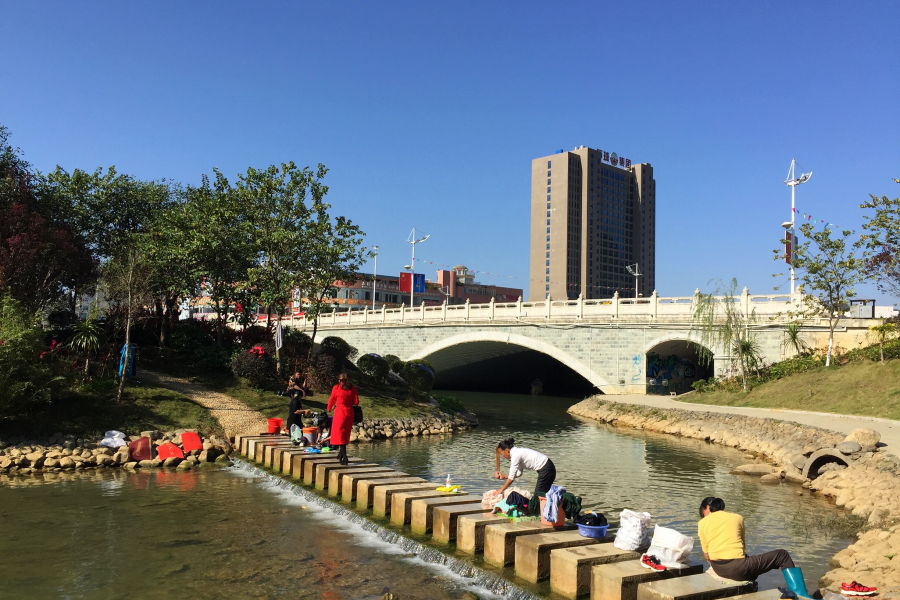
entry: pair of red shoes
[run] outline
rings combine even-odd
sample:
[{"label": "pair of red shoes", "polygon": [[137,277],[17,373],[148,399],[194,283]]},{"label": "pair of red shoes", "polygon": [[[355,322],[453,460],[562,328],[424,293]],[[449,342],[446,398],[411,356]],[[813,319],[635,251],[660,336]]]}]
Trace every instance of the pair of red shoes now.
[{"label": "pair of red shoes", "polygon": [[661,564],[657,557],[652,555],[644,554],[641,558],[641,563],[643,567],[656,571],[665,571],[668,569]]},{"label": "pair of red shoes", "polygon": [[853,596],[869,596],[877,593],[877,588],[865,586],[860,584],[853,580],[851,583],[842,583],[841,590],[842,595]]}]

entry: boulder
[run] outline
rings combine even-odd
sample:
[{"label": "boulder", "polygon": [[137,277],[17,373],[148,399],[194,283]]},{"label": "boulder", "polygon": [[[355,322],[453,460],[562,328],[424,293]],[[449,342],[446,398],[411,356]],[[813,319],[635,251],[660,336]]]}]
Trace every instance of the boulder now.
[{"label": "boulder", "polygon": [[140,467],[139,463],[135,461],[129,461],[131,462],[126,462],[123,466],[125,469],[132,470],[136,469]]},{"label": "boulder", "polygon": [[183,471],[190,470],[193,466],[191,462],[187,460],[184,460],[186,461],[182,461],[177,467],[177,470]]},{"label": "boulder", "polygon": [[157,430],[150,430],[141,432],[140,437],[147,437],[152,440],[150,441],[160,439],[162,436],[161,432]]},{"label": "boulder", "polygon": [[75,462],[70,456],[64,456],[59,459],[59,468],[64,469],[69,469],[75,467]]},{"label": "boulder", "polygon": [[805,466],[806,462],[806,457],[802,453],[798,453],[792,455],[789,460],[797,469],[801,469]]},{"label": "boulder", "polygon": [[[46,458],[43,463],[44,468],[54,468],[59,466],[60,461],[55,458]],[[2,464],[0,464],[0,468],[4,468]]]},{"label": "boulder", "polygon": [[875,446],[881,441],[881,434],[874,430],[866,428],[859,428],[853,430],[845,439],[845,441],[858,443],[862,446]]},{"label": "boulder", "polygon": [[229,459],[227,455],[223,454],[220,455],[215,458],[215,463],[219,464],[230,465],[232,464],[231,460]]},{"label": "boulder", "polygon": [[176,457],[171,457],[167,459],[163,463],[165,467],[177,467],[181,463],[183,459]]},{"label": "boulder", "polygon": [[141,468],[150,468],[154,466],[152,460],[146,459],[148,460],[142,460],[138,463]]},{"label": "boulder", "polygon": [[761,475],[759,476],[773,474],[775,470],[771,465],[754,463],[752,464],[747,464],[736,467],[733,472],[738,473],[752,475]]},{"label": "boulder", "polygon": [[855,441],[845,441],[836,445],[837,450],[845,455],[849,455],[858,452],[862,450],[862,445]]}]

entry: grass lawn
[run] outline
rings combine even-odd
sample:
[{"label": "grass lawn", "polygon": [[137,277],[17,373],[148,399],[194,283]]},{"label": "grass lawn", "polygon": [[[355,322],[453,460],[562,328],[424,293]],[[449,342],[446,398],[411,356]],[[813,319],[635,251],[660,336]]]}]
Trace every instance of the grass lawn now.
[{"label": "grass lawn", "polygon": [[60,432],[93,438],[100,437],[107,430],[116,429],[133,436],[145,430],[156,429],[163,431],[184,428],[198,429],[204,436],[213,433],[223,435],[224,431],[206,408],[183,396],[168,389],[148,387],[127,387],[122,403],[115,403],[117,382],[111,379],[96,380],[66,392],[47,409],[22,418],[0,422],[0,429],[6,435],[29,435],[44,437]]},{"label": "grass lawn", "polygon": [[852,362],[843,366],[834,366],[792,375],[782,379],[762,384],[746,393],[717,391],[708,393],[693,393],[683,398],[687,402],[733,406],[793,409],[877,417],[900,420],[900,360],[889,360],[883,365],[878,362]]}]

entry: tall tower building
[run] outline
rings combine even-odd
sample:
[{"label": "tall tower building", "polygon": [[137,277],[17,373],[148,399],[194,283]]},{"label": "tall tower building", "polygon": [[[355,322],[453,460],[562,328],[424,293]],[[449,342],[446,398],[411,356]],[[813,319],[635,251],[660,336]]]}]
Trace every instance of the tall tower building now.
[{"label": "tall tower building", "polygon": [[620,297],[635,297],[635,278],[626,267],[637,264],[642,275],[638,280],[637,294],[648,296],[655,290],[655,183],[652,166],[648,163],[636,164],[611,152],[581,146],[572,150],[534,159],[532,163],[531,214],[530,299],[536,301],[551,297],[555,299],[576,299],[581,293],[585,299],[610,298],[617,290]]}]

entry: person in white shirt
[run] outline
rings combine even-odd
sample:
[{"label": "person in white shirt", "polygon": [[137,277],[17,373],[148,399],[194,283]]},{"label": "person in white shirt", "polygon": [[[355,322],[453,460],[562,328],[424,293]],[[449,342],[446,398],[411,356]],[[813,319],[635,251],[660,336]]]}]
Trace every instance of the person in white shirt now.
[{"label": "person in white shirt", "polygon": [[504,492],[526,470],[532,470],[537,472],[538,476],[534,496],[545,496],[555,481],[556,471],[554,464],[546,455],[531,449],[514,446],[514,438],[506,438],[496,446],[496,461],[497,469],[495,473],[495,479],[503,479],[500,469],[500,456],[510,461],[510,470],[505,482],[499,492]]}]

